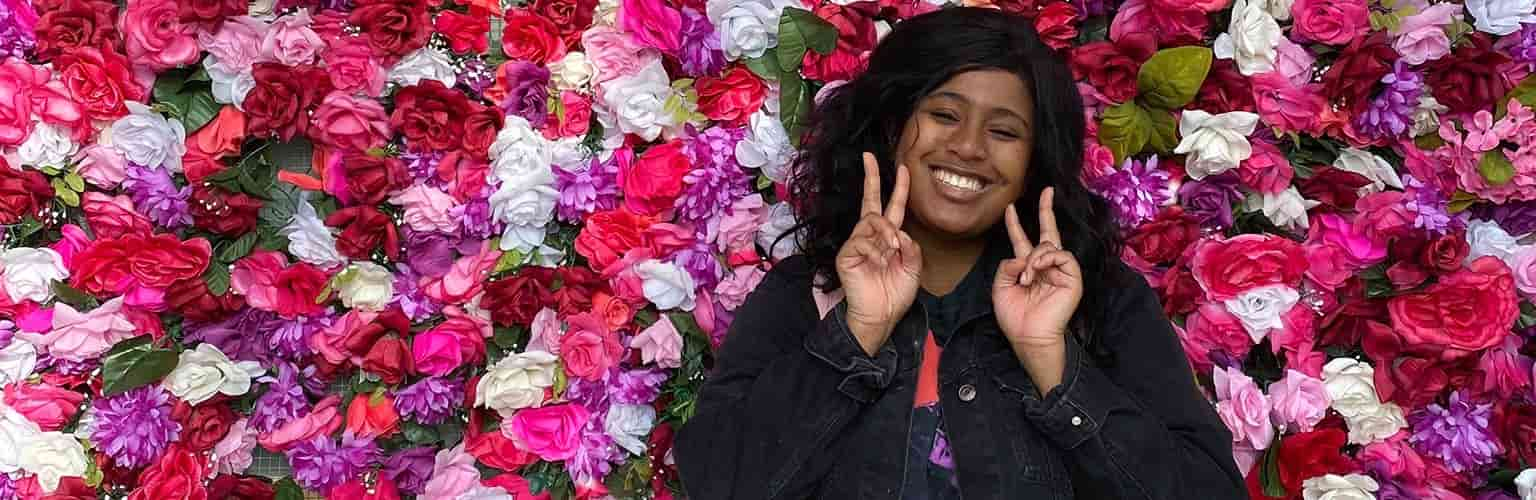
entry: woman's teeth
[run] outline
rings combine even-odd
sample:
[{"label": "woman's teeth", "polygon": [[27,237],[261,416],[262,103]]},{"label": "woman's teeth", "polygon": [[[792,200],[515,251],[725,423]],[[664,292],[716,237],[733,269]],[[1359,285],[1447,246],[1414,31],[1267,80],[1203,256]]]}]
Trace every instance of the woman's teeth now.
[{"label": "woman's teeth", "polygon": [[936,169],[934,172],[935,178],[948,186],[963,190],[972,191],[980,191],[985,183],[980,179],[974,177],[962,175],[949,171]]}]

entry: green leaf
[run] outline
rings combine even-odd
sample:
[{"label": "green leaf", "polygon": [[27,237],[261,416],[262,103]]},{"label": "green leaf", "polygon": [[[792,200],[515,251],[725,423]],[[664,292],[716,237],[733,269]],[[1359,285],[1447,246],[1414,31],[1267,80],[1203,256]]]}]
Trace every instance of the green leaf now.
[{"label": "green leaf", "polygon": [[1141,66],[1138,77],[1139,98],[1152,107],[1173,110],[1188,104],[1194,97],[1206,77],[1212,62],[1212,52],[1210,48],[1195,46],[1188,46],[1165,49],[1157,52]]},{"label": "green leaf", "polygon": [[499,257],[493,270],[493,274],[498,274],[517,269],[527,260],[525,255],[520,251],[515,250],[504,252]]},{"label": "green leaf", "polygon": [[182,115],[182,121],[188,135],[198,131],[217,116],[222,106],[215,101],[211,89],[202,89],[187,96]]},{"label": "green leaf", "polygon": [[231,242],[220,251],[218,258],[220,262],[227,263],[232,263],[244,257],[250,253],[256,245],[258,238],[257,232],[248,232],[238,239]]},{"label": "green leaf", "polygon": [[1461,190],[1458,190],[1452,194],[1447,207],[1447,211],[1452,214],[1461,212],[1467,209],[1473,204],[1478,202],[1479,198],[1475,195]]},{"label": "green leaf", "polygon": [[1114,162],[1118,164],[1128,157],[1142,151],[1152,139],[1155,123],[1148,111],[1134,101],[1116,105],[1106,109],[1101,116],[1101,124],[1099,132],[1099,139],[1102,144],[1111,150],[1115,157]]},{"label": "green leaf", "polygon": [[1285,498],[1288,494],[1282,483],[1279,470],[1279,459],[1278,452],[1280,445],[1277,439],[1265,452],[1262,458],[1263,462],[1260,471],[1260,482],[1263,494],[1268,496]]},{"label": "green leaf", "polygon": [[66,186],[71,190],[77,192],[83,192],[85,189],[85,183],[83,178],[76,172],[70,172],[63,177]]},{"label": "green leaf", "polygon": [[809,112],[810,102],[810,92],[807,84],[798,73],[786,72],[780,75],[780,119],[793,144],[798,145],[804,123]]},{"label": "green leaf", "polygon": [[275,228],[279,228],[287,226],[293,217],[298,203],[302,202],[301,197],[301,192],[297,187],[285,182],[277,182],[267,192],[269,201],[264,203],[258,214],[258,219],[262,222]]},{"label": "green leaf", "polygon": [[174,369],[178,361],[178,355],[169,349],[153,349],[149,335],[144,335],[123,342],[113,348],[104,359],[102,367],[103,379],[103,396],[111,396],[158,381]]},{"label": "green leaf", "polygon": [[247,161],[253,159],[254,155],[240,161],[239,183],[241,191],[252,196],[266,200],[269,196],[269,192],[276,182],[277,166],[263,160]]},{"label": "green leaf", "polygon": [[778,81],[780,74],[784,72],[779,63],[777,57],[777,49],[767,51],[761,56],[754,58],[747,59],[744,64],[754,73],[765,80]]},{"label": "green leaf", "polygon": [[81,310],[97,308],[99,304],[99,300],[95,297],[81,290],[75,288],[64,281],[55,281],[52,286],[52,290],[57,300],[63,302]]},{"label": "green leaf", "polygon": [[1513,99],[1528,107],[1536,106],[1536,75],[1530,75],[1525,78],[1516,86],[1507,93],[1502,99],[1498,99],[1495,103],[1495,119],[1502,119],[1507,113],[1508,102]]},{"label": "green leaf", "polygon": [[67,206],[72,207],[79,207],[81,202],[80,198],[80,194],[73,191],[56,189],[56,197]]},{"label": "green leaf", "polygon": [[1482,177],[1492,186],[1501,186],[1510,182],[1515,173],[1514,167],[1499,148],[1483,153],[1478,165],[1478,170]]},{"label": "green leaf", "polygon": [[205,271],[202,276],[209,291],[213,295],[224,295],[229,289],[231,279],[229,269],[223,264],[216,262],[211,262]]},{"label": "green leaf", "polygon": [[778,46],[775,52],[780,68],[786,71],[795,71],[799,69],[806,51],[813,50],[821,54],[830,54],[835,47],[838,34],[834,26],[809,11],[787,6],[779,20]]},{"label": "green leaf", "polygon": [[1169,153],[1178,145],[1177,123],[1171,111],[1153,109],[1146,111],[1151,127],[1148,144],[1148,149],[1155,152],[1164,154]]},{"label": "green leaf", "polygon": [[275,495],[273,500],[305,500],[303,489],[291,478],[283,478],[274,484]]},{"label": "green leaf", "polygon": [[409,421],[401,419],[400,426],[405,438],[413,444],[420,445],[429,445],[437,442],[439,438],[438,434],[434,428],[425,426]]},{"label": "green leaf", "polygon": [[763,190],[773,186],[775,182],[770,178],[760,173],[756,181],[755,188],[757,190]]}]

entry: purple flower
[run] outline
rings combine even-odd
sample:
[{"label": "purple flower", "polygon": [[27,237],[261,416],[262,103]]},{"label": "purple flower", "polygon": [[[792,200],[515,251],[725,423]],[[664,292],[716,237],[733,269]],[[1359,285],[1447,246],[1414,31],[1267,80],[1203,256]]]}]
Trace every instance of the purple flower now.
[{"label": "purple flower", "polygon": [[1414,500],[1419,498],[1423,498],[1420,491],[1416,491],[1410,488],[1406,485],[1386,475],[1372,472],[1374,473],[1368,474],[1378,483],[1379,488],[1375,493],[1377,500]]},{"label": "purple flower", "polygon": [[406,167],[413,179],[435,187],[445,183],[437,178],[437,168],[444,155],[442,151],[432,151],[418,152],[408,148],[400,154],[400,158]]},{"label": "purple flower", "polygon": [[1357,128],[1370,137],[1383,138],[1397,138],[1405,135],[1413,123],[1413,115],[1418,105],[1419,98],[1423,91],[1423,76],[1410,70],[1406,62],[1399,60],[1394,64],[1394,71],[1383,76],[1381,82],[1385,84],[1383,90],[1370,101],[1364,112],[1355,117],[1354,123]]},{"label": "purple flower", "polygon": [[395,294],[393,303],[399,305],[404,313],[414,321],[424,320],[440,311],[443,305],[424,293],[419,284],[419,273],[410,265],[400,266],[398,278],[392,282]]},{"label": "purple flower", "polygon": [[16,329],[16,325],[13,321],[6,319],[0,319],[0,348],[3,348],[9,345],[14,336]]},{"label": "purple flower", "polygon": [[456,243],[455,239],[441,233],[429,231],[418,231],[406,226],[401,229],[404,237],[408,264],[419,276],[441,276],[449,270],[454,262],[456,256],[455,249]]},{"label": "purple flower", "polygon": [[187,204],[192,191],[191,186],[178,188],[167,169],[151,169],[132,163],[126,170],[126,177],[122,183],[122,188],[131,196],[135,209],[142,213],[157,225],[171,229],[175,229],[191,225],[193,221]]},{"label": "purple flower", "polygon": [[563,221],[571,223],[578,223],[587,215],[599,211],[612,209],[618,205],[620,191],[618,181],[619,168],[615,160],[616,156],[604,163],[593,158],[586,169],[578,171],[570,171],[563,168],[555,168],[556,180],[556,188],[560,194],[556,207],[558,217]]},{"label": "purple flower", "polygon": [[273,358],[268,343],[263,341],[273,331],[278,329],[285,322],[273,313],[247,307],[224,319],[213,323],[189,324],[185,326],[186,339],[191,342],[205,342],[213,345],[232,359],[239,361],[254,361],[264,364],[270,364]]},{"label": "purple flower", "polygon": [[581,405],[593,413],[605,413],[610,405],[609,390],[609,384],[618,368],[614,368],[601,378],[596,380],[583,378],[571,379],[564,395],[567,400]]},{"label": "purple flower", "polygon": [[98,399],[92,402],[93,422],[91,440],[120,466],[129,469],[134,469],[151,464],[161,456],[172,441],[178,438],[181,427],[172,417],[173,407],[170,396],[156,383],[110,397]]},{"label": "purple flower", "polygon": [[1153,156],[1143,163],[1128,157],[1117,171],[1092,180],[1088,188],[1106,199],[1112,207],[1118,223],[1123,227],[1131,228],[1155,217],[1160,207],[1170,200],[1169,173],[1158,168],[1158,156]]},{"label": "purple flower", "polygon": [[102,365],[100,358],[77,361],[40,353],[35,370],[40,373],[50,369],[57,374],[67,376],[82,375],[93,371]]},{"label": "purple flower", "polygon": [[602,480],[611,470],[611,464],[623,460],[624,455],[620,449],[606,432],[600,422],[602,417],[595,413],[583,429],[581,441],[574,456],[566,461],[566,467],[573,480],[578,483],[585,483]]},{"label": "purple flower", "polygon": [[662,386],[669,376],[665,371],[652,369],[639,369],[637,370],[621,371],[609,387],[609,393],[615,401],[625,404],[644,405],[649,405],[656,399]]},{"label": "purple flower", "polygon": [[296,443],[286,452],[297,482],[303,487],[325,493],[335,487],[357,478],[365,469],[377,461],[378,448],[371,438],[355,438],[349,432],[344,434],[339,444],[326,436],[317,436],[309,440]]},{"label": "purple flower", "polygon": [[1513,201],[1503,204],[1482,204],[1474,205],[1468,212],[1472,218],[1497,222],[1501,228],[1513,235],[1526,234],[1536,230],[1536,200],[1530,201]]},{"label": "purple flower", "polygon": [[1510,57],[1517,63],[1521,63],[1527,65],[1527,71],[1536,71],[1536,25],[1522,24],[1520,31],[1499,40],[1497,46],[1509,45],[1507,51]]},{"label": "purple flower", "polygon": [[[1448,199],[1437,189],[1428,186],[1411,175],[1403,173],[1402,177],[1408,196],[1404,199],[1405,208],[1415,214],[1414,227],[1435,234],[1443,234],[1455,227],[1457,220],[1451,217],[1448,211]],[[1531,220],[1536,223],[1536,217]]]},{"label": "purple flower", "polygon": [[303,316],[290,320],[279,319],[268,335],[267,346],[275,356],[293,362],[298,362],[307,358],[311,353],[308,341],[310,337],[319,331],[332,325],[334,318],[328,309],[325,313],[312,316]]},{"label": "purple flower", "polygon": [[751,193],[750,178],[735,160],[735,146],[745,135],[745,129],[712,128],[693,136],[687,151],[690,161],[698,167],[684,175],[684,192],[676,201],[680,219],[690,222],[701,223],[720,214],[737,200]]},{"label": "purple flower", "polygon": [[725,270],[713,251],[713,247],[705,234],[698,234],[692,246],[680,249],[673,254],[671,258],[674,264],[688,271],[697,287],[712,291],[722,278]]},{"label": "purple flower", "polygon": [[1434,403],[1409,415],[1408,420],[1413,431],[1409,439],[1414,448],[1426,455],[1440,458],[1450,471],[1476,473],[1484,467],[1494,463],[1502,451],[1496,436],[1488,429],[1493,405],[1489,403],[1478,404],[1466,399],[1460,390],[1452,393],[1448,405],[1444,406]]},{"label": "purple flower", "polygon": [[1233,223],[1232,204],[1242,199],[1243,194],[1239,186],[1240,180],[1229,172],[1199,180],[1186,182],[1178,191],[1178,196],[1188,214],[1198,219],[1202,226],[1220,228],[1231,227]]},{"label": "purple flower", "polygon": [[277,380],[269,384],[267,391],[259,398],[254,406],[249,423],[261,434],[271,433],[282,425],[308,413],[311,409],[311,405],[298,381],[299,371],[291,364],[280,363]]},{"label": "purple flower", "polygon": [[479,96],[494,83],[494,69],[479,57],[470,57],[462,60],[462,67],[457,75],[457,82],[462,86],[472,91],[475,96]]},{"label": "purple flower", "polygon": [[464,398],[464,386],[460,381],[436,377],[427,377],[397,392],[394,401],[395,407],[401,416],[412,419],[424,424],[434,425],[442,422],[450,416]]},{"label": "purple flower", "polygon": [[682,72],[688,76],[694,77],[717,74],[725,67],[726,59],[720,45],[720,39],[708,17],[688,7],[681,8],[683,24],[682,42],[679,56]]},{"label": "purple flower", "polygon": [[527,119],[529,123],[536,127],[543,125],[547,119],[548,107],[550,71],[541,65],[523,61],[509,61],[503,66],[508,84],[507,92],[501,103],[501,108],[506,114],[519,116]]},{"label": "purple flower", "polygon": [[402,450],[386,459],[383,465],[383,474],[393,481],[401,492],[419,495],[423,492],[425,485],[428,480],[433,468],[435,449],[428,447],[418,447]]},{"label": "purple flower", "polygon": [[476,240],[483,240],[499,232],[499,228],[493,219],[490,205],[486,196],[476,196],[459,207],[452,209],[458,211],[462,222],[461,233],[466,238]]},{"label": "purple flower", "polygon": [[[35,48],[36,39],[34,30],[38,19],[37,14],[31,10],[30,3],[0,2],[0,60],[6,57],[27,58],[27,53]],[[13,11],[13,7],[21,8]]]}]

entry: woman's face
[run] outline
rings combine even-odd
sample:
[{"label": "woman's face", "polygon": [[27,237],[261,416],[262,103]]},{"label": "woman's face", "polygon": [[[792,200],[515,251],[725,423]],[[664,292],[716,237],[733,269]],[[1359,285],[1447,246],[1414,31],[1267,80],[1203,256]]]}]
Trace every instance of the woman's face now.
[{"label": "woman's face", "polygon": [[938,236],[953,238],[972,238],[984,233],[1002,217],[1006,206],[1018,199],[1024,188],[1033,143],[1033,100],[1022,80],[1013,73],[994,69],[962,72],[919,101],[904,126],[896,154],[896,161],[907,166],[910,176],[909,221]]}]

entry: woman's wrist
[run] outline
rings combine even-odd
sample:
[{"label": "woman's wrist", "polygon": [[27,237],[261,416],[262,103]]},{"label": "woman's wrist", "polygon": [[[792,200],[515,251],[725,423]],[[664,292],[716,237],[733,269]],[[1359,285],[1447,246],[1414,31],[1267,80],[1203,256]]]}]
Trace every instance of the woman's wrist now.
[{"label": "woman's wrist", "polygon": [[1049,344],[1012,344],[1013,349],[1022,366],[1028,374],[1042,397],[1061,384],[1064,377],[1066,358],[1066,346],[1064,342]]}]

